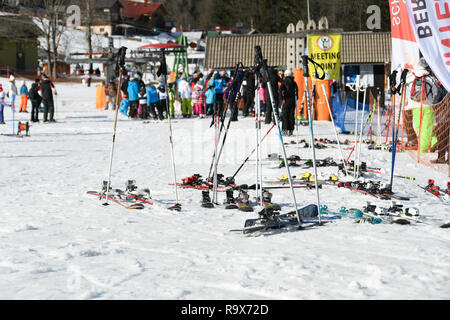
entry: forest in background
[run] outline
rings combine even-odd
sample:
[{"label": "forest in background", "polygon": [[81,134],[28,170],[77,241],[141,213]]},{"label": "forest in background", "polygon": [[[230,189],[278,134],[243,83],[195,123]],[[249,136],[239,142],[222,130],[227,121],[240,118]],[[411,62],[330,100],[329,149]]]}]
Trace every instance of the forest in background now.
[{"label": "forest in background", "polygon": [[[168,12],[167,20],[174,21],[177,27],[185,29],[212,29],[217,26],[224,28],[235,28],[237,23],[241,23],[244,29],[248,30],[253,28],[263,33],[284,33],[288,24],[292,23],[296,24],[298,20],[302,20],[306,23],[308,18],[307,7],[307,0],[253,0],[249,1],[237,0],[167,0],[163,2]],[[346,31],[390,31],[389,1],[383,0],[310,0],[310,19],[317,21],[324,16],[328,18],[330,28],[340,28]],[[381,29],[369,30],[366,24],[371,14],[367,13],[367,8],[372,5],[377,5],[380,9]]]}]

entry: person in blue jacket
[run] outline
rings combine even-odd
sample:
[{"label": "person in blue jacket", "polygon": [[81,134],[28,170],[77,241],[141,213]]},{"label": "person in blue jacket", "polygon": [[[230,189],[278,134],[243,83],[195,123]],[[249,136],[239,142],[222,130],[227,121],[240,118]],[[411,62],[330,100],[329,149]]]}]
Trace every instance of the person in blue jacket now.
[{"label": "person in blue jacket", "polygon": [[[147,85],[146,91],[147,95],[147,104],[149,107],[150,112],[155,120],[159,119],[158,118],[156,111],[160,111],[158,109],[159,99],[159,95],[156,87],[153,82],[152,82]],[[161,120],[162,115],[159,115]]]},{"label": "person in blue jacket", "polygon": [[209,86],[208,89],[205,94],[206,96],[206,110],[207,115],[211,115],[213,114],[215,99],[216,101],[216,94],[214,88],[211,86]]},{"label": "person in blue jacket", "polygon": [[219,72],[215,71],[213,81],[212,79],[211,85],[213,86],[215,90],[216,98],[214,106],[214,113],[217,115],[222,116],[223,111],[224,107],[224,89],[226,86],[227,80],[226,73],[223,71]]},{"label": "person in blue jacket", "polygon": [[131,118],[135,118],[136,117],[139,105],[139,78],[135,77],[130,81],[129,81],[127,90],[129,103],[130,104],[128,116]]},{"label": "person in blue jacket", "polygon": [[123,116],[128,116],[128,111],[130,104],[128,98],[126,94],[124,94],[122,98],[122,100],[119,107],[119,112],[120,112],[125,115]]}]

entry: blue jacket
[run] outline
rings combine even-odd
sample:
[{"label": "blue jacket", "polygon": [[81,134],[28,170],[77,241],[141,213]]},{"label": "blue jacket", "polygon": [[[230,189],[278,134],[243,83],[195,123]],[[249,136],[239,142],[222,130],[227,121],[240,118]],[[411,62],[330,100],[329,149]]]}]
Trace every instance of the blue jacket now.
[{"label": "blue jacket", "polygon": [[129,105],[129,101],[128,98],[123,98],[121,102],[119,108],[119,112],[123,113],[126,116],[128,116],[128,110],[130,103]]},{"label": "blue jacket", "polygon": [[149,105],[153,103],[157,103],[159,100],[159,95],[156,87],[152,85],[150,88],[146,88],[147,98],[147,104]]},{"label": "blue jacket", "polygon": [[208,89],[205,94],[206,96],[206,104],[214,104],[216,98],[216,94],[213,88],[209,89]]},{"label": "blue jacket", "polygon": [[21,86],[20,91],[20,95],[23,95],[24,94],[28,96],[29,92],[26,86]]},{"label": "blue jacket", "polygon": [[218,77],[213,79],[211,84],[215,89],[215,93],[218,94],[223,94],[223,90],[226,84],[226,80],[224,78]]},{"label": "blue jacket", "polygon": [[128,89],[127,89],[129,101],[138,101],[139,97],[139,85],[138,81],[130,81],[128,84]]}]

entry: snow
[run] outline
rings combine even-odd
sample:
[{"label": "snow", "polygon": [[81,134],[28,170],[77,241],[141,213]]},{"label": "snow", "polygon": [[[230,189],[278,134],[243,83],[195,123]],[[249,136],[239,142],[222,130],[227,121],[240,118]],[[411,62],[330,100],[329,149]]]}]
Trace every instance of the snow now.
[{"label": "snow", "polygon": [[[223,208],[205,209],[200,207],[201,193],[195,190],[179,189],[179,196],[184,209],[180,212],[171,212],[165,208],[174,201],[167,122],[144,123],[119,115],[112,178],[112,188],[123,188],[127,179],[135,179],[139,188],[149,187],[156,204],[141,210],[127,210],[114,204],[104,208],[96,198],[86,194],[87,190],[98,190],[107,176],[112,139],[114,112],[95,109],[95,86],[88,88],[79,84],[57,83],[56,124],[32,124],[29,138],[0,136],[0,185],[2,198],[0,228],[0,299],[337,299],[450,299],[450,236],[448,230],[429,225],[356,224],[346,219],[304,231],[279,231],[269,235],[245,236],[228,230],[242,228],[245,220],[257,215]],[[209,127],[210,119],[178,119],[173,120],[173,129],[178,179],[198,173],[207,176],[214,145],[214,129]],[[430,177],[443,187],[447,180],[447,175],[416,163],[408,154],[398,153],[396,174],[416,177],[416,181],[395,179],[394,190],[401,194],[417,196],[404,205],[419,208],[422,216],[443,221],[450,220],[448,200],[442,201],[425,193],[416,184],[425,185]],[[255,144],[254,119],[241,119],[232,124],[219,171],[229,176],[233,174]],[[360,208],[374,198],[325,185],[320,193],[322,203],[335,210],[341,206]],[[382,151],[369,151],[363,146],[361,157],[370,167],[383,167],[383,174],[368,177],[389,181],[391,153]],[[282,205],[284,213],[293,209],[290,190],[274,190],[273,201]],[[273,130],[263,145],[263,155],[280,151],[277,133]],[[237,183],[254,184],[255,167],[251,161],[237,177]],[[296,189],[299,206],[315,203],[315,191]],[[335,138],[329,122],[315,122],[316,137]],[[6,125],[0,125],[0,133],[12,133],[11,110],[5,107]],[[338,148],[316,150],[319,159],[329,156],[340,159]],[[271,169],[265,164],[264,176],[275,178],[285,173],[285,169]],[[310,158],[309,150],[289,147],[288,153]],[[308,127],[299,126],[299,139],[309,139]],[[27,121],[31,114],[15,113],[16,120]],[[320,168],[321,172],[336,173],[333,168]],[[308,171],[292,168],[294,176]],[[387,201],[374,201],[381,206],[389,206]],[[264,124],[263,133],[270,127]]]}]

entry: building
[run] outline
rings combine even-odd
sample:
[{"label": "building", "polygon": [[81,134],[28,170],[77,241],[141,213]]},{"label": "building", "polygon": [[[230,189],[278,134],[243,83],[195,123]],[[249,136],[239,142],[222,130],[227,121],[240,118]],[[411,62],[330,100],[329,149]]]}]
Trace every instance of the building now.
[{"label": "building", "polygon": [[[342,32],[341,55],[341,83],[343,88],[347,82],[353,82],[356,74],[360,74],[362,78],[366,79],[370,87],[385,88],[385,79],[389,71],[391,60],[391,36],[390,32]],[[287,53],[288,39],[287,34],[254,34],[250,35],[229,35],[211,36],[207,38],[206,61],[206,68],[211,69],[231,69],[235,67],[236,63],[241,62],[248,67],[253,66],[254,62],[254,46],[258,45],[261,46],[264,58],[268,60],[268,65],[282,69],[286,69],[288,56]],[[324,29],[323,33],[328,33]]]},{"label": "building", "polygon": [[144,35],[147,34],[151,34],[158,30],[165,28],[165,17],[168,13],[162,3],[145,0],[120,0],[123,7],[121,13],[123,23],[134,26],[136,30],[136,33]]},{"label": "building", "polygon": [[6,70],[17,73],[36,73],[38,65],[38,31],[36,27],[31,21],[29,17],[15,14],[0,12],[0,67],[1,73],[5,73]]},{"label": "building", "polygon": [[[119,0],[97,0],[92,3],[96,6],[92,9],[93,11],[92,16],[91,29],[92,33],[102,35],[108,34],[109,35],[116,35],[122,33],[121,27],[119,27],[122,21],[121,12],[123,6]],[[80,4],[81,12],[84,17],[88,17],[87,12],[86,4],[83,0]],[[86,31],[87,27],[83,25],[78,28],[83,31]]]}]

